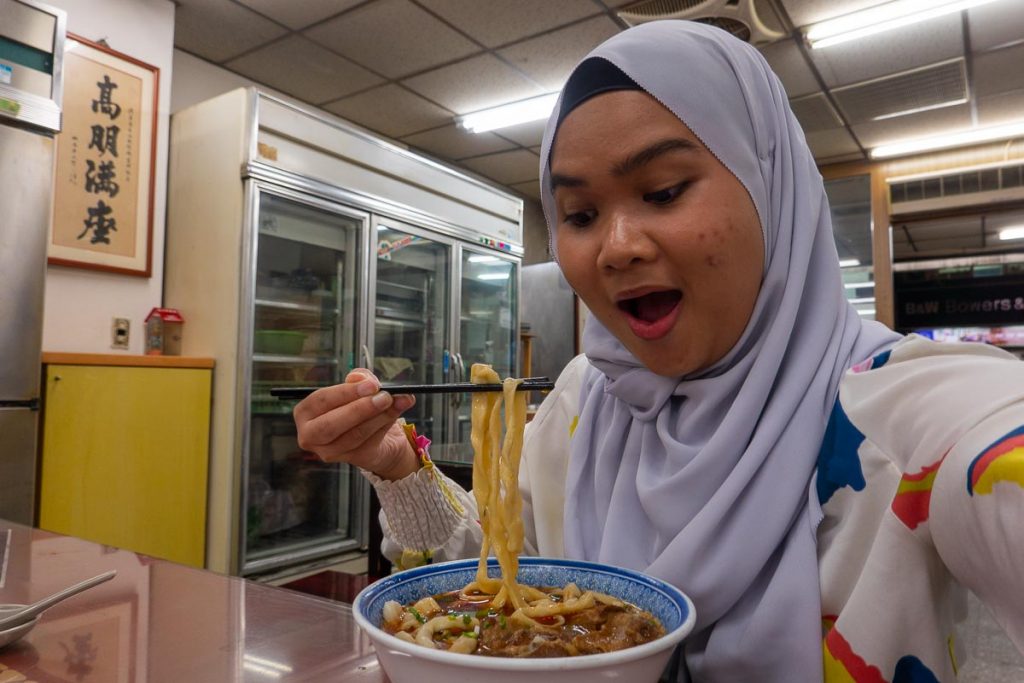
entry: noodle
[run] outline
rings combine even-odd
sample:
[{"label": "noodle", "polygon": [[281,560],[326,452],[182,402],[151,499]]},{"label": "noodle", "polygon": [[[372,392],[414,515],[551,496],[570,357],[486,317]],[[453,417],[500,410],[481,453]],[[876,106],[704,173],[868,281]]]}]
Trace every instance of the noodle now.
[{"label": "noodle", "polygon": [[[427,646],[468,653],[477,652],[482,629],[497,623],[505,630],[509,622],[538,635],[525,644],[515,642],[506,647],[501,639],[485,653],[512,656],[555,656],[614,650],[652,640],[665,632],[652,615],[606,594],[580,590],[573,582],[561,589],[542,589],[517,583],[518,559],[524,548],[524,533],[518,477],[526,418],[526,392],[516,392],[520,379],[501,379],[489,365],[473,364],[471,371],[472,383],[503,383],[503,392],[474,392],[471,413],[471,443],[474,451],[473,492],[477,502],[483,535],[476,579],[457,592],[424,598],[408,608],[390,602],[385,606],[384,629],[406,640]],[[607,637],[584,616],[587,611],[604,614],[608,622],[617,621],[614,637]],[[488,558],[492,552],[499,562],[501,579],[487,576]],[[622,628],[624,618],[632,628]],[[502,441],[502,408],[505,428]],[[436,598],[446,602],[443,608]]]}]

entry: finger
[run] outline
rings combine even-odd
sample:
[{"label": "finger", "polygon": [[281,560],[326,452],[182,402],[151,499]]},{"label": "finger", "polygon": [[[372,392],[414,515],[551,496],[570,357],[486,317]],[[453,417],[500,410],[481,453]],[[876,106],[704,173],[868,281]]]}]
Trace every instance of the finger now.
[{"label": "finger", "polygon": [[319,389],[311,394],[296,405],[293,411],[293,415],[298,424],[308,421],[340,407],[354,402],[362,398],[371,396],[378,392],[380,385],[378,380],[371,375],[365,375],[353,370],[346,378],[346,382],[332,386]]},{"label": "finger", "polygon": [[373,456],[393,425],[389,423],[379,429],[363,442],[363,448],[354,451],[345,449],[345,444],[340,442],[332,443],[320,450],[318,454],[324,462],[347,462],[353,465],[373,472],[379,465],[378,459]]},{"label": "finger", "polygon": [[[389,414],[394,398],[388,393],[379,391],[371,396],[363,397],[339,407],[315,415],[299,424],[299,434],[300,446],[308,450],[327,445],[350,431],[361,427],[363,423],[382,417],[387,421],[395,418]],[[352,386],[363,387],[365,382]],[[358,440],[363,441],[366,435]]]},{"label": "finger", "polygon": [[329,454],[337,453],[342,454],[348,454],[373,446],[373,438],[379,433],[386,432],[394,423],[395,417],[386,412],[371,419],[365,421],[344,432],[332,441],[319,447],[319,451]]}]

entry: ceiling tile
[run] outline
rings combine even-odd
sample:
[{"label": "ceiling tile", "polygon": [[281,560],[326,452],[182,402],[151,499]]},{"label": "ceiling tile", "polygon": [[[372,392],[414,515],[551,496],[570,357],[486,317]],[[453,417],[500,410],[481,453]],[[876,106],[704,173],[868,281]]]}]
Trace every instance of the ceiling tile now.
[{"label": "ceiling tile", "polygon": [[1005,0],[1001,2],[995,2],[970,9],[968,13],[968,19],[972,49],[976,51],[987,49],[1000,45],[1019,40],[1024,36],[1024,14],[1016,0]]},{"label": "ceiling tile", "polygon": [[523,149],[509,151],[460,161],[460,164],[469,168],[500,183],[513,184],[538,180],[539,173],[539,156]]},{"label": "ceiling tile", "polygon": [[860,153],[855,140],[845,128],[837,128],[837,129],[805,133],[805,137],[815,159],[831,157],[846,154]]},{"label": "ceiling tile", "polygon": [[864,83],[831,90],[833,96],[849,123],[856,124],[891,116],[898,113],[931,108],[940,108],[954,102],[965,102],[968,98],[968,91],[965,60],[961,57],[945,62],[876,79]]},{"label": "ceiling tile", "polygon": [[455,26],[488,47],[504,45],[594,14],[601,10],[592,0],[517,0],[513,2],[481,2],[477,0],[420,0],[421,3]]},{"label": "ceiling tile", "polygon": [[402,142],[422,149],[434,155],[447,159],[456,160],[467,157],[477,156],[514,148],[514,144],[489,132],[474,134],[453,124],[445,127],[403,137]]},{"label": "ceiling tile", "polygon": [[835,87],[856,83],[892,73],[939,62],[963,55],[962,27],[959,14],[953,14],[822,49],[810,50],[810,54],[827,85]]},{"label": "ceiling tile", "polygon": [[539,184],[536,180],[529,182],[512,184],[510,187],[529,197],[539,200],[541,199],[539,188]]},{"label": "ceiling tile", "polygon": [[425,70],[437,65],[480,51],[478,46],[408,0],[377,0],[308,30],[304,34],[325,46],[377,72],[393,78]]},{"label": "ceiling tile", "polygon": [[543,94],[544,90],[492,55],[484,54],[449,66],[440,68],[404,81],[407,86],[435,102],[459,114],[469,113],[490,107]]},{"label": "ceiling tile", "polygon": [[790,100],[790,107],[805,133],[829,130],[833,130],[844,125],[842,120],[837,113],[835,109],[821,92],[814,94]]},{"label": "ceiling tile", "polygon": [[1024,120],[1024,89],[1007,92],[988,97],[977,98],[978,123],[982,126],[987,126]]},{"label": "ceiling tile", "polygon": [[228,62],[225,66],[252,79],[314,104],[330,101],[381,82],[381,79],[359,66],[297,35],[287,38]]},{"label": "ceiling tile", "polygon": [[817,91],[819,87],[811,69],[801,53],[794,40],[789,39],[770,44],[759,49],[782,83],[789,98],[797,97]]},{"label": "ceiling tile", "polygon": [[826,165],[853,161],[858,161],[864,159],[864,155],[859,152],[846,154],[830,157],[815,158],[815,159],[819,166],[828,166]]},{"label": "ceiling tile", "polygon": [[181,0],[175,12],[174,31],[174,42],[175,46],[211,61],[220,62],[286,34],[286,29],[230,0]]},{"label": "ceiling tile", "polygon": [[452,114],[396,84],[388,84],[324,105],[325,109],[366,127],[392,137],[398,137],[419,131],[444,125],[452,120]]},{"label": "ceiling tile", "polygon": [[802,27],[809,24],[830,19],[880,4],[885,0],[782,0],[782,3],[795,27]]},{"label": "ceiling tile", "polygon": [[880,121],[874,121],[852,126],[854,133],[866,149],[901,139],[909,138],[926,137],[954,129],[964,128],[971,125],[970,107],[969,103]]},{"label": "ceiling tile", "polygon": [[973,83],[975,95],[979,97],[986,97],[1000,93],[1024,88],[1024,44],[1017,46],[975,55],[973,61]]},{"label": "ceiling tile", "polygon": [[546,119],[531,122],[503,128],[493,131],[500,136],[510,140],[524,147],[539,146],[542,140],[544,131],[547,123]]},{"label": "ceiling tile", "polygon": [[248,6],[275,20],[284,24],[293,29],[301,29],[346,10],[363,0],[305,0],[289,2],[283,2],[279,0],[238,0],[243,4]]},{"label": "ceiling tile", "polygon": [[521,42],[503,49],[499,53],[538,82],[548,91],[555,91],[563,85],[573,67],[592,49],[608,38],[618,33],[621,29],[606,15],[601,15],[572,26]]}]

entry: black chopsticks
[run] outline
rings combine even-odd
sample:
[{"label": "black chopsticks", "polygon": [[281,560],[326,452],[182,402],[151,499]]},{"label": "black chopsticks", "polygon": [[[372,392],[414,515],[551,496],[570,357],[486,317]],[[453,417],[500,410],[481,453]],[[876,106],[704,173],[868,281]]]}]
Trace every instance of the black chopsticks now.
[{"label": "black chopsticks", "polygon": [[[503,391],[503,385],[499,383],[491,384],[476,384],[468,383],[461,383],[386,385],[382,385],[380,390],[395,394],[426,394],[449,393],[464,393],[498,391]],[[270,395],[279,399],[286,400],[301,399],[323,387],[282,387],[270,389]],[[550,390],[554,388],[554,382],[547,377],[533,377],[524,379],[517,387],[517,391]]]}]

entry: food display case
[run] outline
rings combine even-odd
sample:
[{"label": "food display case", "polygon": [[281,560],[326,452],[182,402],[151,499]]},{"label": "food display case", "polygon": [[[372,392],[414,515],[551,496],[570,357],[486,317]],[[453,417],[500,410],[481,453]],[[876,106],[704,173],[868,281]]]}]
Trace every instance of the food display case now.
[{"label": "food display case", "polygon": [[[207,552],[209,568],[248,575],[287,572],[370,544],[370,487],[349,465],[325,463],[298,446],[291,403],[279,401],[268,393],[274,386],[325,386],[340,382],[352,367],[371,367],[382,381],[401,384],[452,381],[465,376],[472,361],[492,362],[501,375],[516,374],[522,201],[484,182],[400,148],[327,115],[253,89],[240,89],[186,109],[172,116],[166,261],[165,304],[182,310],[190,321],[182,353],[216,358],[212,420]],[[465,396],[423,395],[406,417],[433,440],[435,459],[469,463],[468,402]]]}]

